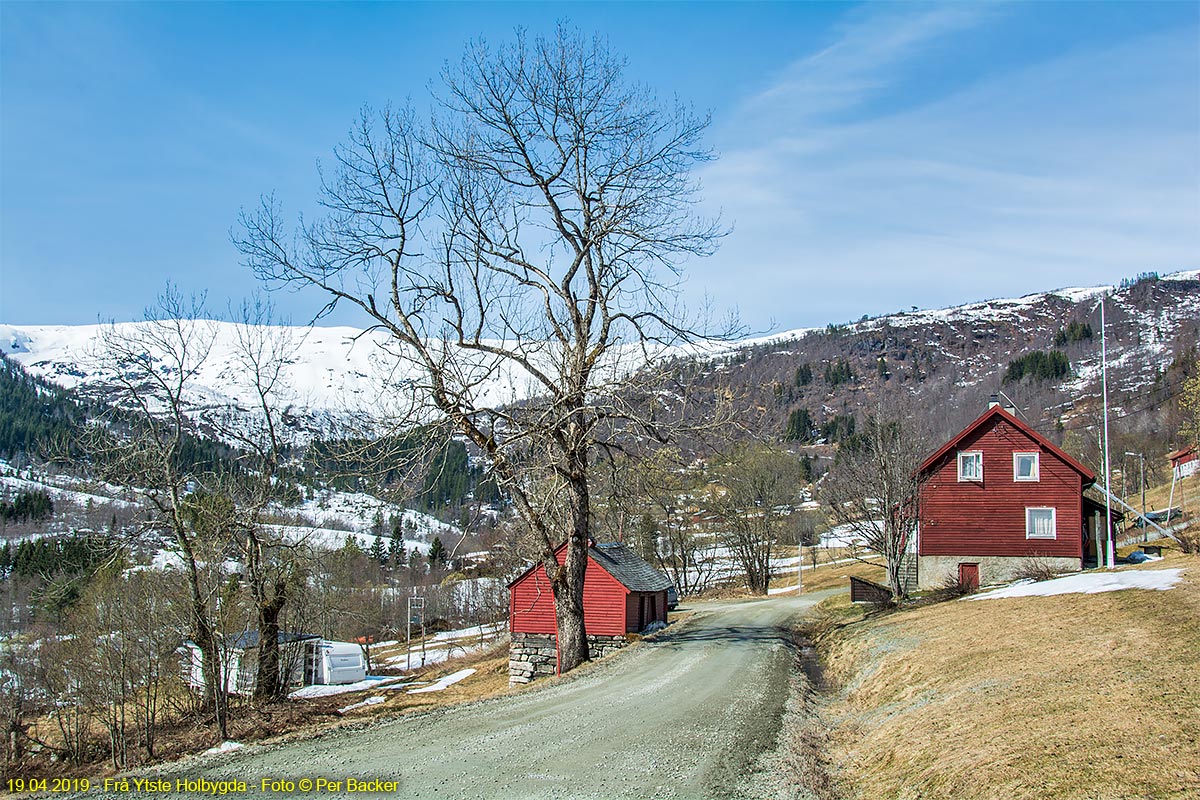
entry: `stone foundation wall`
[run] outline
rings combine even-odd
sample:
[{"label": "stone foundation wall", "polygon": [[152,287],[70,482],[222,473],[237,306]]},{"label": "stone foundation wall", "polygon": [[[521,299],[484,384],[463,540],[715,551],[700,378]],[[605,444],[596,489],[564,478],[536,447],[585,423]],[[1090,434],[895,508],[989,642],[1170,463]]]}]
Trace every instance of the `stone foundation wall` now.
[{"label": "stone foundation wall", "polygon": [[[557,667],[556,636],[552,634],[513,633],[510,648],[510,685],[528,683],[539,677],[556,675]],[[589,652],[593,660],[611,655],[627,645],[630,641],[624,636],[601,636],[587,635]]]},{"label": "stone foundation wall", "polygon": [[979,563],[980,582],[982,586],[1013,581],[1020,569],[1031,561],[1046,565],[1057,572],[1079,571],[1081,566],[1080,558],[1048,557],[957,556],[927,556],[919,557],[918,572],[918,589],[931,590],[939,588],[948,580],[957,578],[959,563]]}]

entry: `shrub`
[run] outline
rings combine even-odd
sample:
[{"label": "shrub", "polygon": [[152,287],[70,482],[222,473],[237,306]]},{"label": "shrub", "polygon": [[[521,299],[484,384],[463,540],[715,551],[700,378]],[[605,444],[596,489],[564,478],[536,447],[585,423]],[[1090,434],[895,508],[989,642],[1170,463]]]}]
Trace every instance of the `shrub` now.
[{"label": "shrub", "polygon": [[939,602],[954,599],[976,593],[978,587],[961,581],[958,575],[952,574],[946,577],[938,587],[928,597],[935,602]]},{"label": "shrub", "polygon": [[1015,573],[1015,577],[1020,580],[1030,580],[1036,582],[1040,582],[1052,579],[1057,577],[1057,573],[1051,568],[1047,562],[1037,559],[1028,559],[1019,567]]},{"label": "shrub", "polygon": [[1194,526],[1180,531],[1176,535],[1180,549],[1183,553],[1192,554],[1200,553],[1200,527]]}]

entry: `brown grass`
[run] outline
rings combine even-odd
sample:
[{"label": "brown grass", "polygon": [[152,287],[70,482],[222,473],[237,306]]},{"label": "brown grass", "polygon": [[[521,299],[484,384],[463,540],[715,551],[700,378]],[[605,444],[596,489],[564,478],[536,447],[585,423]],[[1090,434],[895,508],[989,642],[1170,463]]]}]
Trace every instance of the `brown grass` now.
[{"label": "brown grass", "polygon": [[[849,586],[849,577],[854,576],[880,583],[886,583],[886,572],[882,564],[856,562],[820,566],[813,570],[804,570],[802,577],[802,593],[814,592],[834,588],[844,588]],[[795,573],[794,571],[776,584],[780,586],[795,586]]]},{"label": "brown grass", "polygon": [[[414,670],[407,680],[431,682],[443,676],[471,666],[477,670],[474,675],[439,692],[410,695],[403,690],[371,689],[328,696],[252,706],[237,699],[229,723],[229,740],[246,743],[295,741],[340,728],[356,728],[376,720],[474,701],[509,691],[519,691],[521,687],[510,689],[508,685],[508,641],[504,640],[483,652],[478,651],[434,665],[423,671]],[[160,731],[157,763],[168,762],[203,751],[219,743],[212,726],[199,720],[184,720]],[[14,776],[29,778],[38,777],[94,776],[112,774],[111,765],[98,750],[96,761],[78,765],[53,762],[47,757],[34,756],[14,769]],[[338,710],[373,696],[386,697],[385,702],[339,714]],[[146,766],[140,761],[130,766]]]},{"label": "brown grass", "polygon": [[[1200,515],[1200,472],[1176,483],[1172,506],[1183,508],[1185,512],[1195,515]],[[1147,487],[1147,510],[1163,510],[1171,499],[1171,483],[1169,479],[1163,484]],[[1130,489],[1126,501],[1132,506],[1140,511],[1141,505],[1141,493],[1133,490],[1137,487],[1136,477],[1131,474]],[[1116,486],[1114,492],[1118,491]]]},{"label": "brown grass", "polygon": [[[946,603],[875,616],[836,631],[825,643],[827,676],[840,687],[832,703],[835,724],[833,759],[859,798],[1035,799],[1200,798],[1200,558],[1175,554],[1146,568],[1186,567],[1184,579],[1173,591],[1124,591],[1101,594]],[[840,597],[829,600],[827,612],[847,620],[861,617]]]}]

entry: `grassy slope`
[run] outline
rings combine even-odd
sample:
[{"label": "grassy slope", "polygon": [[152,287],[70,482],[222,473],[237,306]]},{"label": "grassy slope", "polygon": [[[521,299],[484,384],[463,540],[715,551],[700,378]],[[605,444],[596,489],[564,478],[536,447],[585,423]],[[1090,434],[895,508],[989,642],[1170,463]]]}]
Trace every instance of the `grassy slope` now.
[{"label": "grassy slope", "polygon": [[[828,674],[837,689],[828,709],[835,725],[832,755],[851,794],[864,798],[1169,798],[1200,797],[1200,557],[1174,554],[1148,568],[1186,567],[1184,581],[1172,591],[1125,591],[1102,594],[943,603],[869,618],[846,627],[826,641]],[[843,618],[855,616],[844,596],[831,611]]]}]

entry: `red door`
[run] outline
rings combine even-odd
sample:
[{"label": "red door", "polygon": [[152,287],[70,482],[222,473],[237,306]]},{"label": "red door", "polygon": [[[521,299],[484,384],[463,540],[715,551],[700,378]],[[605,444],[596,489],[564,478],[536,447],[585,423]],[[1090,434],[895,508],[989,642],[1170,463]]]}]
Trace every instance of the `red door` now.
[{"label": "red door", "polygon": [[971,590],[976,590],[979,586],[979,567],[978,563],[959,563],[959,581],[960,585]]}]

